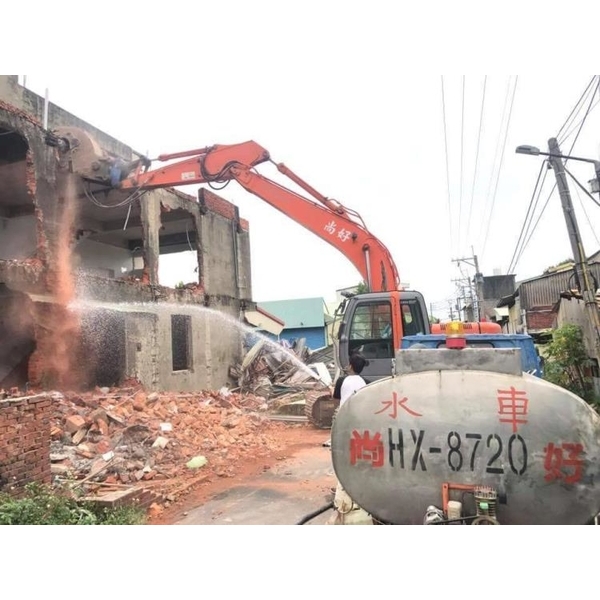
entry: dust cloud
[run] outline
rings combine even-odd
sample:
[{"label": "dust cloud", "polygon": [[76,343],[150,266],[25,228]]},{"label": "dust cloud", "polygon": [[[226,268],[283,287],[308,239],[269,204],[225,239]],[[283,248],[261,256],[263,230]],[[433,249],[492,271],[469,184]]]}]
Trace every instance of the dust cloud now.
[{"label": "dust cloud", "polygon": [[77,313],[69,309],[69,304],[75,299],[76,289],[73,265],[73,250],[78,213],[76,186],[73,178],[69,177],[65,186],[63,200],[58,222],[56,251],[51,269],[50,289],[54,300],[50,310],[50,318],[47,323],[49,336],[45,345],[44,360],[47,373],[53,384],[71,389],[77,387],[77,383],[83,379],[82,369],[85,362],[80,355],[81,323]]}]

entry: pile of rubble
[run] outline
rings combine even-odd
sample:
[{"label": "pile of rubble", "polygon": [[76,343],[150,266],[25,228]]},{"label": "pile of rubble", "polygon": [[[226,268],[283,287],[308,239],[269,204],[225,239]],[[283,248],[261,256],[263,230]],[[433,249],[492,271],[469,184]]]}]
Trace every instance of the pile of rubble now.
[{"label": "pile of rubble", "polygon": [[26,391],[22,391],[17,387],[11,387],[7,390],[3,389],[5,388],[0,388],[0,401],[8,398],[15,398],[22,397],[26,395]]},{"label": "pile of rubble", "polygon": [[[328,389],[331,377],[324,363],[309,364],[312,353],[301,342],[291,349],[260,341],[246,355],[242,363],[230,371],[239,384],[237,388],[193,393],[157,392],[147,393],[136,380],[127,381],[117,388],[98,388],[87,393],[50,392],[54,406],[51,427],[51,471],[56,484],[65,483],[89,497],[99,498],[139,489],[150,494],[150,502],[171,503],[201,481],[219,477],[233,477],[246,459],[266,457],[283,450],[277,434],[286,425],[272,420],[273,412],[304,415],[304,404],[310,396]],[[0,399],[28,395],[34,390],[22,390],[16,388],[0,389]]]},{"label": "pile of rubble", "polygon": [[52,440],[51,451],[52,471],[56,482],[68,481],[87,493],[133,487],[151,489],[158,499],[173,501],[198,481],[212,477],[231,477],[245,457],[261,457],[280,450],[277,433],[282,424],[271,422],[265,414],[267,405],[262,397],[229,392],[224,387],[220,392],[182,393],[147,393],[138,387],[104,388],[83,394],[52,392],[55,408],[51,431]]},{"label": "pile of rubble", "polygon": [[293,407],[297,407],[296,412],[303,415],[303,406],[308,395],[315,392],[322,392],[328,390],[332,380],[331,367],[321,362],[313,362],[311,353],[301,339],[292,347],[278,346],[261,338],[246,354],[242,363],[234,368],[230,369],[230,375],[238,381],[238,390],[243,393],[249,393],[264,398],[270,410],[293,413]]}]

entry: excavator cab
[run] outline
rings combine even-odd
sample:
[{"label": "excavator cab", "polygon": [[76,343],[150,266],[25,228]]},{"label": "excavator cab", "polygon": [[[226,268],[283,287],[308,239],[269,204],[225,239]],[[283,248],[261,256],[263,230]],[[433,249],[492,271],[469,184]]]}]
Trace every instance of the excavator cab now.
[{"label": "excavator cab", "polygon": [[430,334],[429,321],[425,301],[420,292],[403,290],[396,292],[379,292],[355,295],[345,301],[345,307],[338,330],[337,337],[339,363],[338,367],[341,371],[348,366],[350,354],[358,351],[369,361],[361,374],[368,383],[391,375],[393,371],[393,360],[402,335]]}]

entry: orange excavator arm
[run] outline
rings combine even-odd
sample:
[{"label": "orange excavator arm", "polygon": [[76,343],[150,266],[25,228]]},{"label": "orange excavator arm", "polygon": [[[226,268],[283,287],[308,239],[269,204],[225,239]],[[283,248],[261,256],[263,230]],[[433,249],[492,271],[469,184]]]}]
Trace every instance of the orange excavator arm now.
[{"label": "orange excavator arm", "polygon": [[[209,183],[220,183],[235,180],[245,189],[268,203],[336,248],[349,259],[358,270],[371,291],[390,291],[399,289],[400,281],[397,269],[387,248],[369,232],[359,214],[338,202],[322,195],[282,164],[275,163],[270,158],[269,152],[253,141],[230,145],[219,145],[178,153],[159,156],[157,160],[164,162],[183,159],[149,171],[150,164],[147,160],[137,162],[134,170],[121,172],[113,184],[122,189],[150,189]],[[303,196],[256,172],[255,166],[268,161],[274,163],[278,170],[302,188],[311,198]]]}]

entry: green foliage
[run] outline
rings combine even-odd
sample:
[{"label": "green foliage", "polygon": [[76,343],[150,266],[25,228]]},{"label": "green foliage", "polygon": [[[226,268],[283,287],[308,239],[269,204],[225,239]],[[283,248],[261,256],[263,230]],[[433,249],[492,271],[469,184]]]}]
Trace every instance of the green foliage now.
[{"label": "green foliage", "polygon": [[145,523],[146,519],[144,511],[138,508],[132,507],[123,507],[116,509],[95,509],[95,513],[98,519],[98,524],[109,525],[141,525]]},{"label": "green foliage", "polygon": [[140,509],[127,507],[112,509],[100,508],[93,504],[79,502],[74,498],[62,492],[37,484],[30,484],[25,487],[25,494],[20,498],[16,498],[0,493],[0,525],[100,525],[104,524],[113,525],[143,524],[145,520],[144,512]]},{"label": "green foliage", "polygon": [[572,258],[568,258],[568,259],[563,260],[556,264],[547,268],[543,271],[544,274],[552,272],[560,268],[570,264],[574,264],[574,262]]},{"label": "green foliage", "polygon": [[357,285],[356,292],[357,294],[361,294],[369,292],[369,289],[367,284],[366,281],[362,281]]},{"label": "green foliage", "polygon": [[587,354],[584,343],[582,329],[577,325],[567,324],[554,331],[552,341],[548,345],[545,353],[547,358],[544,365],[544,378],[549,381],[566,389],[576,394],[591,404],[596,404],[597,400],[595,396],[592,378],[588,373],[592,363]]}]

